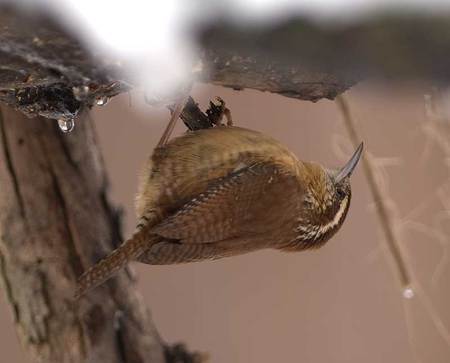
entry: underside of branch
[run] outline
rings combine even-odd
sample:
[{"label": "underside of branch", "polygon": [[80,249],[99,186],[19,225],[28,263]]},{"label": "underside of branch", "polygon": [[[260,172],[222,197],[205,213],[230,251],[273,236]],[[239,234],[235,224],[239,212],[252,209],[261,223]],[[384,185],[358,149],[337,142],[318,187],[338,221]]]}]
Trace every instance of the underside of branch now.
[{"label": "underside of branch", "polygon": [[[425,15],[409,14],[403,16],[381,14],[350,23],[317,23],[299,16],[273,24],[263,24],[242,28],[224,21],[216,21],[199,28],[193,36],[198,46],[198,62],[200,66],[196,73],[197,80],[239,89],[250,88],[300,99],[314,101],[324,98],[332,99],[362,79],[375,76],[390,79],[425,79],[447,84],[450,79],[446,60],[450,57],[450,18],[444,14]],[[12,7],[3,6],[0,12],[0,101],[30,116],[38,115],[53,119],[72,118],[83,109],[134,87],[131,80],[125,75],[120,60],[94,54],[83,47],[77,37],[46,14],[24,13]],[[174,99],[166,99],[168,104]]]}]

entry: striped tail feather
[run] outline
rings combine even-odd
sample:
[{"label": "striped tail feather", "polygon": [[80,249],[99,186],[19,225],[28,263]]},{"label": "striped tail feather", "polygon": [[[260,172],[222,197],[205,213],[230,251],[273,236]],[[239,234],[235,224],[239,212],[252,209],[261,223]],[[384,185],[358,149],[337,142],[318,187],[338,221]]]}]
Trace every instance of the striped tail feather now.
[{"label": "striped tail feather", "polygon": [[132,237],[124,242],[106,257],[91,267],[80,276],[77,282],[77,287],[75,295],[75,300],[77,300],[87,292],[103,283],[121,269],[125,267],[130,261],[134,260],[146,250],[149,248],[151,243],[148,228],[143,228],[135,233]]}]

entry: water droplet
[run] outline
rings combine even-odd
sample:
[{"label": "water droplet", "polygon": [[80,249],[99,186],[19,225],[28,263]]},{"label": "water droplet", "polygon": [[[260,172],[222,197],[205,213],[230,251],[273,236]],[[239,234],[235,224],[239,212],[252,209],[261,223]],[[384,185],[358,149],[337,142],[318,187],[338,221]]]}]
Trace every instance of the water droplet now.
[{"label": "water droplet", "polygon": [[411,299],[413,298],[415,294],[413,289],[410,287],[406,287],[405,289],[404,287],[403,293],[403,297],[406,299]]},{"label": "water droplet", "polygon": [[58,119],[58,125],[62,132],[67,133],[71,132],[74,128],[75,127],[75,123],[74,119],[69,119],[65,118],[63,119]]},{"label": "water droplet", "polygon": [[122,321],[124,316],[124,314],[122,310],[116,310],[114,314],[113,324],[114,330],[118,331],[120,330],[123,323]]},{"label": "water droplet", "polygon": [[96,103],[98,106],[102,106],[106,105],[109,101],[109,98],[106,96],[102,96],[96,99]]}]

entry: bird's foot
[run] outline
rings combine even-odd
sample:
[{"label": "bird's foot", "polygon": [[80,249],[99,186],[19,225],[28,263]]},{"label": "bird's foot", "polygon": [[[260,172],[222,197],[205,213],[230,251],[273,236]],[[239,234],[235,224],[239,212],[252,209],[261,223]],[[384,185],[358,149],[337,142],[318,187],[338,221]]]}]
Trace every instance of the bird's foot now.
[{"label": "bird's foot", "polygon": [[223,126],[222,120],[223,120],[224,115],[227,121],[226,126],[233,126],[233,121],[231,115],[231,111],[226,107],[225,102],[222,98],[216,97],[215,101],[210,101],[210,105],[206,112],[207,116],[211,123],[217,126]]}]

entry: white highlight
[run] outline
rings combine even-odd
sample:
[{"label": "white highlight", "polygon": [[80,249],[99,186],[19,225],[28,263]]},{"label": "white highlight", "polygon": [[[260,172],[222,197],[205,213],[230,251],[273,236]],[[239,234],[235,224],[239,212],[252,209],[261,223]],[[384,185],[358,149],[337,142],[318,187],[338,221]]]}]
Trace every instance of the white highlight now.
[{"label": "white highlight", "polygon": [[413,289],[410,287],[406,287],[403,291],[403,297],[406,299],[411,299],[413,298],[415,294]]},{"label": "white highlight", "polygon": [[121,1],[95,0],[24,0],[20,2],[34,8],[46,8],[58,19],[78,36],[94,55],[100,56],[105,55],[104,59],[110,59],[114,65],[121,67],[124,75],[136,85],[143,87],[149,93],[163,96],[167,93],[171,93],[191,80],[193,64],[192,42],[191,35],[186,28],[192,21],[188,8],[192,4],[179,0],[148,1],[134,0]]}]

